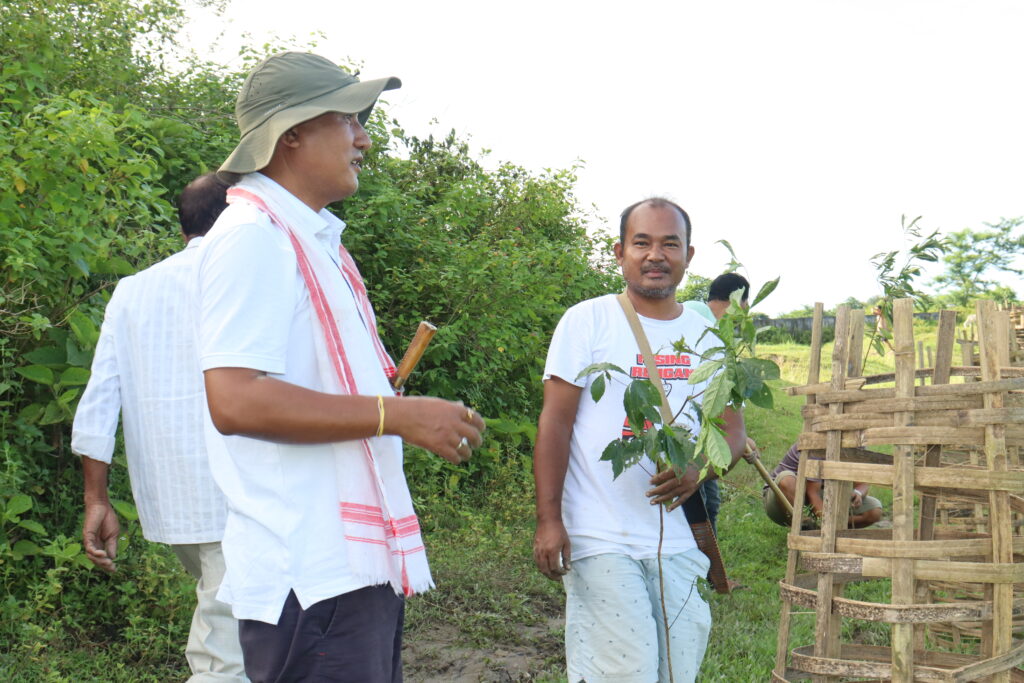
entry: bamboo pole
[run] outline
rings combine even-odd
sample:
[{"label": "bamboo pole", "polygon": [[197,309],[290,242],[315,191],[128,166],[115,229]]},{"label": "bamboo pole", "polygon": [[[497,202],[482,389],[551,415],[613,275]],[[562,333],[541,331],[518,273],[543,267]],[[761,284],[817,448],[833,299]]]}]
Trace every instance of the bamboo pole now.
[{"label": "bamboo pole", "polygon": [[[779,631],[773,679],[785,680],[789,651],[789,641],[792,613],[791,605],[783,599],[780,609]],[[818,384],[820,380],[820,366],[822,343],[822,335],[823,303],[817,301],[814,306],[807,384],[812,385]],[[801,526],[806,484],[805,480],[806,458],[802,452],[799,461],[791,522],[790,537],[799,537]],[[788,552],[785,579],[786,584],[794,584],[799,558],[799,551],[791,548]],[[807,395],[806,405],[814,405],[818,401],[815,395]]]},{"label": "bamboo pole", "polygon": [[[841,617],[833,611],[833,598],[842,596],[842,584],[837,582],[833,572],[818,573],[814,656],[836,660],[841,653],[840,638]],[[820,552],[833,554],[839,530],[847,527],[851,483],[828,478],[823,485],[825,503],[820,534]],[[850,315],[848,307],[844,305],[838,307],[835,320],[835,337],[832,359],[832,386],[838,390],[844,388],[849,360]],[[839,462],[841,455],[842,431],[833,430],[826,433],[825,462]],[[829,407],[829,416],[842,415],[843,403],[831,403]],[[838,681],[837,677],[826,675],[814,677],[819,681]]]},{"label": "bamboo pole", "polygon": [[[932,386],[949,383],[955,339],[956,311],[945,310],[940,312],[935,360],[932,378]],[[931,541],[934,537],[937,500],[935,495],[922,495],[919,529],[919,541]],[[927,448],[924,459],[924,466],[928,468],[938,468],[941,464],[942,445],[932,445]],[[916,603],[926,603],[930,596],[930,585],[923,581],[916,588]],[[926,627],[915,627],[914,644],[916,650],[924,651]]]},{"label": "bamboo pole", "polygon": [[[916,368],[923,368],[927,367],[925,362],[925,358],[924,345],[923,340],[917,340],[917,359]],[[922,386],[925,384],[924,377],[921,377],[920,382]]]},{"label": "bamboo pole", "polygon": [[[978,301],[977,308],[982,375],[983,382],[1000,379],[999,367],[1008,353],[1008,320],[1005,313],[997,314],[992,301]],[[1010,583],[986,584],[985,595],[992,600],[993,614],[991,621],[986,621],[982,633],[983,652],[990,657],[997,657],[1008,653],[1012,647],[1012,606],[1014,585]],[[994,563],[1013,563],[1012,519],[1007,492],[991,491],[989,495],[989,525],[992,541],[992,558]],[[1007,458],[1005,440],[1005,425],[994,424],[985,427],[985,458],[988,469],[997,472],[1007,472]],[[984,393],[985,409],[998,409],[1003,407],[1003,395],[998,392]],[[1010,683],[1010,671],[1003,671],[993,675],[990,680],[994,683]]]},{"label": "bamboo pole", "polygon": [[847,377],[861,377],[863,374],[863,348],[865,336],[865,315],[863,309],[857,309],[850,312],[850,327],[849,360],[847,371]]},{"label": "bamboo pole", "polygon": [[[937,340],[936,361],[933,369],[932,380],[932,385],[948,384],[950,377],[955,338],[956,312],[945,310],[940,312],[938,335]],[[920,532],[919,536],[921,540],[931,540],[934,536],[934,527],[936,503],[936,496],[923,496],[921,509]],[[925,455],[925,467],[938,467],[941,463],[941,446],[935,445],[928,448]]]},{"label": "bamboo pole", "polygon": [[[892,520],[893,524],[892,538],[894,542],[908,542],[914,539],[914,467],[912,447],[903,445],[894,447],[893,462],[894,471]],[[894,302],[894,331],[897,398],[914,396],[914,344],[912,323],[913,303],[911,299],[900,299]],[[914,681],[914,624],[893,624],[891,640],[893,681]],[[899,558],[892,561],[892,603],[896,605],[913,604],[915,596],[914,561],[906,558]],[[895,427],[909,426],[913,420],[913,413],[901,411],[894,414],[893,423]]]},{"label": "bamboo pole", "polygon": [[793,513],[793,506],[785,495],[778,486],[760,459],[757,450],[751,447],[752,440],[748,438],[744,454],[746,461],[752,465],[761,477],[765,483],[773,492],[776,498],[783,506],[792,519]]}]

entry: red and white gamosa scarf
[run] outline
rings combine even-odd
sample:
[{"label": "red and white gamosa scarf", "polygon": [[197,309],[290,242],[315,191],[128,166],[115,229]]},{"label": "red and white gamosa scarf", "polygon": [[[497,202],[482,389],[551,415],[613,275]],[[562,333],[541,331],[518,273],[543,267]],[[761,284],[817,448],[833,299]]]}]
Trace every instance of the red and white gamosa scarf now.
[{"label": "red and white gamosa scarf", "polygon": [[[338,261],[334,260],[322,244],[289,224],[286,211],[274,199],[274,191],[284,191],[257,174],[252,174],[228,191],[228,203],[247,203],[267,215],[274,225],[286,234],[295,252],[298,266],[315,312],[316,328],[313,334],[317,352],[317,365],[324,392],[342,395],[379,394],[397,371],[378,334],[375,317],[363,280],[354,261],[343,245],[339,245]],[[367,585],[390,583],[396,592],[409,596],[433,587],[419,526],[403,471],[402,441],[398,437],[385,436],[330,444],[335,453],[340,518],[343,524],[350,572]],[[340,312],[352,306],[343,297],[353,300],[372,343],[379,365],[352,364],[346,351]],[[339,272],[348,287],[322,286],[334,278],[332,271]]]}]

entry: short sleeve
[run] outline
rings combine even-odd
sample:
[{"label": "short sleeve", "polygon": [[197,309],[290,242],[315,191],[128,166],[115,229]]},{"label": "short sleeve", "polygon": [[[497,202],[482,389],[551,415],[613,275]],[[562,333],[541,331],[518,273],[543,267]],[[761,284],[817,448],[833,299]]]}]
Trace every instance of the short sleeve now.
[{"label": "short sleeve", "polygon": [[581,307],[577,306],[568,310],[563,316],[556,327],[550,344],[545,366],[544,381],[555,376],[580,388],[586,387],[587,377],[576,379],[581,371],[592,363],[591,332],[593,325],[591,317],[585,314]]},{"label": "short sleeve", "polygon": [[285,373],[289,333],[294,315],[297,271],[295,255],[286,237],[271,224],[258,221],[254,216],[253,222],[233,225],[212,233],[204,240],[196,275],[196,294],[199,313],[197,330],[202,371],[222,367],[244,367],[274,374]]}]

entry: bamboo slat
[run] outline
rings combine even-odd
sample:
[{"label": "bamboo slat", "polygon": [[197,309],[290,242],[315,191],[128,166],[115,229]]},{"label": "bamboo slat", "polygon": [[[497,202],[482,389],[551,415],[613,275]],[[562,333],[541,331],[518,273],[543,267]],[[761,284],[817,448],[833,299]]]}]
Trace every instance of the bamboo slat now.
[{"label": "bamboo slat", "polygon": [[[820,361],[822,342],[823,303],[817,302],[814,307],[807,385],[816,385],[820,379]],[[777,676],[786,677],[789,668],[787,664],[789,649],[789,634],[792,615],[792,611],[789,603],[782,601],[779,624],[779,634],[773,678]],[[794,512],[791,516],[791,526],[790,537],[800,534],[801,529],[806,488],[806,454],[802,453],[798,463],[797,481],[793,504]],[[797,550],[790,550],[787,555],[786,580],[792,583],[795,579],[799,556]],[[806,405],[814,405],[817,401],[816,395],[806,394]]]},{"label": "bamboo slat", "polygon": [[[836,544],[836,554],[856,554],[864,558],[876,557],[881,558],[906,557],[913,559],[947,559],[955,557],[984,557],[990,550],[990,540],[986,534],[970,534],[979,538],[963,538],[955,540],[939,539],[928,541],[903,541],[868,539],[844,536],[838,538]],[[788,547],[804,554],[819,552],[816,538],[811,535],[788,539]],[[1024,552],[1024,537],[1016,536],[1013,542],[1015,552],[1019,554]]]},{"label": "bamboo slat", "polygon": [[[820,382],[820,345],[813,347],[807,384],[790,392],[807,398],[803,411],[804,428],[797,442],[802,454],[797,475],[798,503],[802,506],[808,478],[821,480],[825,503],[820,530],[802,530],[796,514],[787,539],[788,561],[780,592],[783,607],[773,680],[840,681],[848,678],[898,681],[1024,681],[1024,646],[1013,633],[1024,633],[1024,371],[1024,310],[1014,319],[983,301],[977,307],[977,337],[959,341],[954,313],[942,312],[935,351],[914,343],[911,300],[899,300],[893,304],[893,344],[897,370],[887,375],[859,376],[863,366],[861,318],[842,307],[837,311],[831,382]],[[892,488],[891,529],[846,529],[852,483]],[[889,630],[888,648],[844,642],[841,619],[879,623]],[[814,610],[814,644],[789,643],[793,609]],[[846,597],[845,587],[873,583],[883,588],[873,602]],[[955,342],[961,342],[961,365],[953,365]]]},{"label": "bamboo slat", "polygon": [[[837,584],[833,573],[818,573],[815,640],[814,653],[816,657],[833,658],[838,655],[841,645],[840,637],[841,625],[840,617],[832,611],[833,598],[842,596],[842,583]],[[819,549],[824,553],[834,552],[836,539],[840,526],[846,529],[849,505],[850,483],[827,479],[823,485],[824,499],[831,501],[823,510]],[[845,386],[849,359],[849,312],[847,306],[840,306],[837,312],[832,367],[833,371],[832,388],[837,389]],[[825,461],[838,463],[841,453],[841,433],[834,431],[826,434],[826,448]],[[834,403],[829,405],[829,415],[834,416],[842,414],[843,404]],[[824,681],[838,680],[830,676],[820,679]]]},{"label": "bamboo slat", "polygon": [[[1020,471],[995,472],[986,470],[957,467],[915,467],[914,470],[917,487],[998,490],[1024,495],[1024,472]],[[814,479],[835,479],[847,481],[891,486],[894,480],[893,466],[889,465],[841,462],[829,463],[819,460],[808,460],[807,476]]]}]

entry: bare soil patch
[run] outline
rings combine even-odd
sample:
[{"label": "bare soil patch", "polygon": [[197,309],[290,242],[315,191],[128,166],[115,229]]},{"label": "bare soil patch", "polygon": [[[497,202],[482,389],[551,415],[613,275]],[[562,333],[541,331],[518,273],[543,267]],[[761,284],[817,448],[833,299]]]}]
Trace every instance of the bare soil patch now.
[{"label": "bare soil patch", "polygon": [[403,650],[403,667],[405,679],[413,683],[442,683],[515,682],[557,680],[564,668],[562,633],[565,621],[560,616],[550,617],[536,625],[523,625],[517,630],[515,642],[495,642],[482,649],[464,643],[465,637],[455,625],[443,624],[433,627],[423,626],[406,635]]}]

